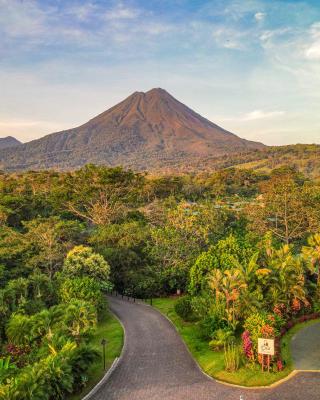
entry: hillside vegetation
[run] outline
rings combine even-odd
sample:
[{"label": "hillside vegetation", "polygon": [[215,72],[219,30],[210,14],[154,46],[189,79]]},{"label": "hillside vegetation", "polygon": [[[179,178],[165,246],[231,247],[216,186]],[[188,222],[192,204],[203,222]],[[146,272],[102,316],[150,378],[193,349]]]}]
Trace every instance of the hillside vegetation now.
[{"label": "hillside vegetation", "polygon": [[[316,314],[319,309],[320,280],[319,267],[320,185],[292,167],[281,167],[268,173],[244,169],[229,168],[211,173],[152,176],[127,170],[88,165],[74,172],[42,171],[0,174],[0,398],[14,400],[50,400],[63,399],[84,389],[89,379],[95,381],[94,365],[100,363],[96,340],[106,307],[104,291],[111,288],[128,295],[144,298],[174,294],[179,290],[188,295],[181,299],[177,310],[183,319],[196,319],[205,343],[212,352],[223,349],[237,355],[237,362],[225,368],[237,368],[241,358],[243,365],[255,368],[260,363],[254,341],[258,334],[278,335],[292,319]],[[278,353],[271,362],[274,371],[283,369]],[[239,349],[239,339],[245,333],[246,347],[245,353]],[[111,353],[117,354],[120,345],[115,343]]]}]

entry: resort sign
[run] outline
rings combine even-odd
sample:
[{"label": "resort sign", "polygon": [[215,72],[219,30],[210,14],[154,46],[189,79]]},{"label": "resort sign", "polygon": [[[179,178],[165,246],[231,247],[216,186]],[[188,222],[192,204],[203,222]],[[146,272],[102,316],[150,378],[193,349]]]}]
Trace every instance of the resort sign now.
[{"label": "resort sign", "polygon": [[273,356],[274,354],[274,339],[258,338],[258,352],[259,354]]}]

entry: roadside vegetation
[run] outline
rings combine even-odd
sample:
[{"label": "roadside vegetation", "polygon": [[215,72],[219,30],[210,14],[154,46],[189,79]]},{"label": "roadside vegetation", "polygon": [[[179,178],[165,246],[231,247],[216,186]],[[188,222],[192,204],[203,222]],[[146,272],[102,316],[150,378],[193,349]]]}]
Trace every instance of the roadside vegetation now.
[{"label": "roadside vegetation", "polygon": [[106,347],[106,370],[103,369],[103,357],[97,357],[95,361],[88,368],[86,375],[87,382],[82,391],[68,397],[69,400],[81,400],[102,378],[105,373],[111,366],[115,358],[119,357],[123,346],[123,337],[124,333],[121,325],[117,318],[110,313],[106,308],[101,316],[101,320],[98,324],[90,340],[91,347],[98,353],[101,354],[102,350],[101,341],[105,338],[107,342]]},{"label": "roadside vegetation", "polygon": [[[281,340],[280,354],[285,366],[281,371],[274,371],[267,373],[261,371],[261,366],[257,364],[251,364],[247,365],[243,351],[238,351],[238,366],[231,371],[226,368],[225,353],[223,348],[212,350],[207,339],[200,321],[186,321],[181,318],[175,310],[179,297],[170,297],[168,298],[158,298],[153,300],[153,305],[171,321],[187,346],[190,352],[203,371],[210,376],[221,381],[233,384],[250,387],[255,386],[267,386],[284,378],[293,371],[293,367],[291,349],[291,341],[293,336],[300,330],[312,324],[320,321],[320,319],[313,320],[297,324],[285,333]],[[236,343],[241,344],[240,337]],[[234,357],[231,357],[233,363]]]},{"label": "roadside vegetation", "polygon": [[[107,308],[104,292],[111,287],[121,293],[141,298],[169,297],[178,291],[183,294],[175,309],[184,330],[190,333],[190,341],[203,359],[209,372],[219,373],[220,379],[244,375],[239,381],[250,385],[255,379],[261,383],[270,378],[258,373],[261,361],[256,348],[257,336],[280,338],[295,319],[315,317],[319,311],[320,186],[293,168],[283,167],[267,173],[232,168],[211,173],[180,175],[151,176],[121,169],[88,165],[74,172],[56,172],[52,171],[0,174],[0,398],[13,400],[62,399],[88,391],[91,384],[99,379],[101,359],[98,343],[101,337],[109,335],[108,362],[119,353],[122,339],[117,321],[105,315]],[[288,372],[278,349],[271,362],[272,371],[279,376]],[[202,338],[198,342],[192,338],[196,335]]]}]

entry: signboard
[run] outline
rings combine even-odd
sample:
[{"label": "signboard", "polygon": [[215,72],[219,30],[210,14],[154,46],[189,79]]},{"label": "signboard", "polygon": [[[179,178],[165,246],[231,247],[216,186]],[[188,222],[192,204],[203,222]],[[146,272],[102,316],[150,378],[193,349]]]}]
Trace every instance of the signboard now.
[{"label": "signboard", "polygon": [[258,353],[261,354],[265,355],[269,355],[273,356],[274,354],[274,339],[258,338]]}]

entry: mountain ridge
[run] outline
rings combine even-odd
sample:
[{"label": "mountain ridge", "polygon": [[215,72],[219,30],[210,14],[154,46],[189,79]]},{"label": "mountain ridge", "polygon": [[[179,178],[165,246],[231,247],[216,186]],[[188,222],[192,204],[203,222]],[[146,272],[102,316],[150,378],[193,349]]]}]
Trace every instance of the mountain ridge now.
[{"label": "mountain ridge", "polygon": [[7,170],[36,169],[54,168],[59,169],[75,169],[87,163],[103,164],[108,166],[121,165],[138,170],[149,169],[157,165],[162,168],[176,160],[187,163],[194,158],[223,155],[250,149],[260,149],[265,147],[263,144],[242,139],[203,117],[176,99],[163,89],[157,88],[144,92],[135,92],[119,103],[86,122],[78,127],[50,134],[22,145],[17,148],[4,152],[0,150],[0,168]]},{"label": "mountain ridge", "polygon": [[15,146],[21,145],[22,143],[14,137],[12,136],[5,136],[7,137],[0,138],[0,149],[4,149]]}]

